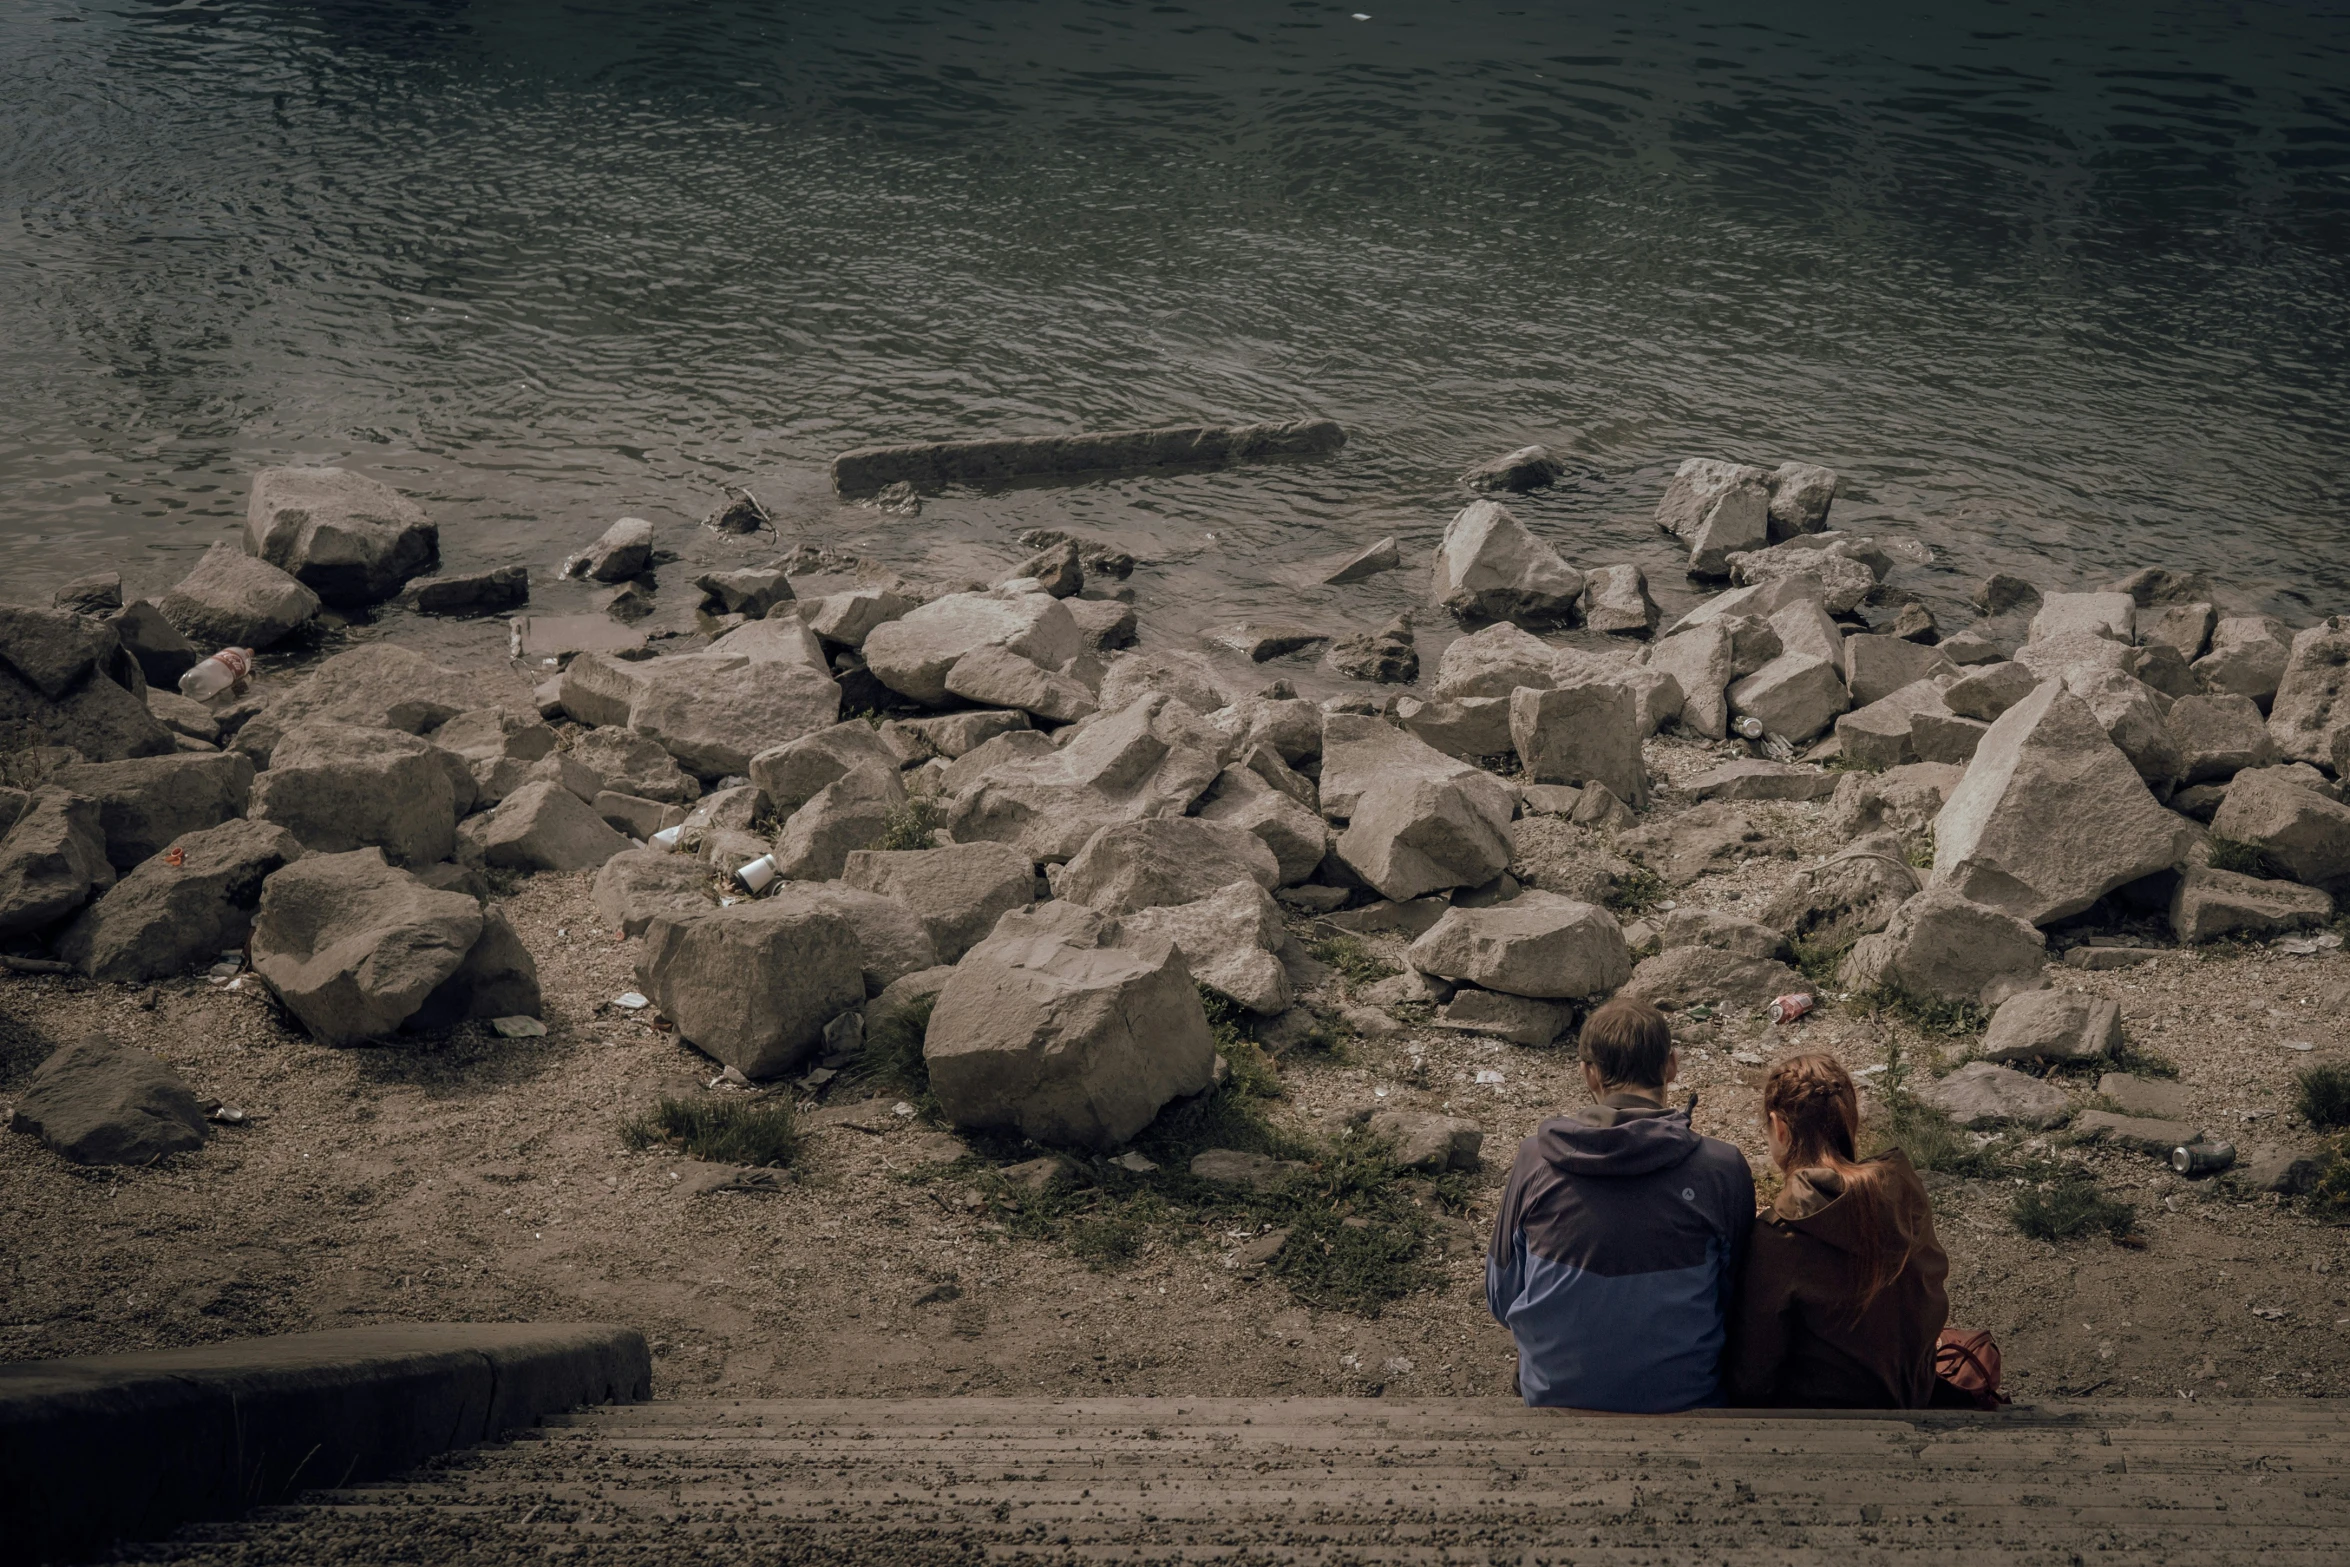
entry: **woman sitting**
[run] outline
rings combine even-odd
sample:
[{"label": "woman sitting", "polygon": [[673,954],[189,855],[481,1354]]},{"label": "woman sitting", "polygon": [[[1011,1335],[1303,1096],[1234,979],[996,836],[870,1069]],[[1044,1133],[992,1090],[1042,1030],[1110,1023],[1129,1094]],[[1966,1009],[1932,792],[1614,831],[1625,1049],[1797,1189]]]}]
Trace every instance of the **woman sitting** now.
[{"label": "woman sitting", "polygon": [[1733,1406],[1922,1408],[1933,1394],[1936,1341],[1947,1319],[1947,1259],[1935,1236],[1928,1196],[1905,1155],[1898,1148],[1866,1160],[1856,1158],[1859,1118],[1854,1081],[1833,1056],[1813,1053],[1780,1061],[1766,1076],[1763,1105],[1772,1155],[1785,1180],[1776,1201],[1757,1217],[1730,1321],[1723,1380],[1724,1398]]}]

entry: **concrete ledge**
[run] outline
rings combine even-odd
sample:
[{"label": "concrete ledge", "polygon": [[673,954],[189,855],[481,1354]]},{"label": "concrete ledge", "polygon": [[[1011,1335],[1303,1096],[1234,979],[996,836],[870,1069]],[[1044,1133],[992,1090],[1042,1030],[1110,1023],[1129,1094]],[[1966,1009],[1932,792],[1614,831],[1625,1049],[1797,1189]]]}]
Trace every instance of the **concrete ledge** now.
[{"label": "concrete ledge", "polygon": [[427,1324],[341,1330],[170,1350],[0,1366],[0,1564],[32,1563],[83,1556],[114,1539],[154,1536],[192,1520],[233,1516],[247,1507],[280,1501],[302,1488],[384,1477],[445,1452],[584,1404],[635,1401],[650,1396],[650,1354],[639,1332],[611,1326],[560,1324]]},{"label": "concrete ledge", "polygon": [[997,485],[1024,478],[1164,468],[1221,467],[1238,461],[1326,455],[1344,446],[1345,433],[1333,420],[1297,420],[1234,426],[1192,426],[1055,436],[932,442],[863,448],[840,454],[831,463],[835,492],[845,498],[871,495],[891,483],[906,482],[918,491],[932,492],[954,484]]}]

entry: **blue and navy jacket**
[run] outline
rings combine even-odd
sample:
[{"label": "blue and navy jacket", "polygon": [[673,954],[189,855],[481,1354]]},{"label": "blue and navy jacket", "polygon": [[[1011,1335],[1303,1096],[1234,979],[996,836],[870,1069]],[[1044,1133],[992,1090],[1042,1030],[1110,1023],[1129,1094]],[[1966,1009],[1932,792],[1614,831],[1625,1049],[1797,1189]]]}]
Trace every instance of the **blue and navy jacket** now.
[{"label": "blue and navy jacket", "polygon": [[1686,1113],[1633,1102],[1605,1103],[1545,1121],[1520,1147],[1497,1218],[1487,1269],[1489,1309],[1517,1340],[1522,1394],[1527,1404],[1632,1412],[1666,1412],[1718,1404],[1727,1308],[1755,1215],[1752,1172],[1736,1147],[1695,1133]]}]

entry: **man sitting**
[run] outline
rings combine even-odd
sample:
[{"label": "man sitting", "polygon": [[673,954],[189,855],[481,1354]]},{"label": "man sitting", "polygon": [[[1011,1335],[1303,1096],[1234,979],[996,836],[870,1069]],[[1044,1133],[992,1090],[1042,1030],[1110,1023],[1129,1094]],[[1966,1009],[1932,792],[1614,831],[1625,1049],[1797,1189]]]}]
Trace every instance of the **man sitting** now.
[{"label": "man sitting", "polygon": [[1527,1404],[1629,1412],[1665,1412],[1717,1404],[1727,1305],[1754,1216],[1754,1185],[1746,1160],[1734,1146],[1693,1132],[1687,1111],[1666,1109],[1663,1096],[1680,1067],[1664,1015],[1644,1002],[1621,997],[1595,1010],[1581,1031],[1580,1054],[1593,1106],[1547,1120],[1521,1144],[1504,1194],[1488,1259],[1488,1306],[1517,1340],[1520,1388]]}]

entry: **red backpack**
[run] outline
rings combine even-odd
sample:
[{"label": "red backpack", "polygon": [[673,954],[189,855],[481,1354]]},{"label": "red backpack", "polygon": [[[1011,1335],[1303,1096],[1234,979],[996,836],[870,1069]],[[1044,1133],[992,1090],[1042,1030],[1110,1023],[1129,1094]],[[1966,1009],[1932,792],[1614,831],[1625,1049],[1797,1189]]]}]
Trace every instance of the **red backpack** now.
[{"label": "red backpack", "polygon": [[2001,1391],[2001,1354],[1989,1331],[1945,1328],[1938,1338],[1934,1361],[1936,1384],[1930,1401],[1931,1407],[1996,1410],[2011,1402]]}]

